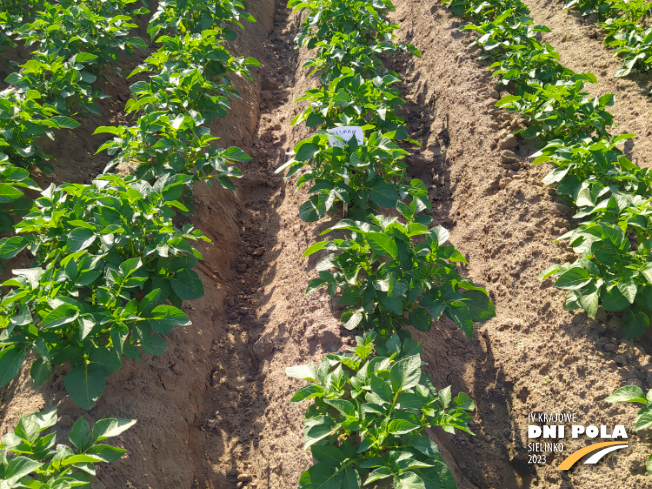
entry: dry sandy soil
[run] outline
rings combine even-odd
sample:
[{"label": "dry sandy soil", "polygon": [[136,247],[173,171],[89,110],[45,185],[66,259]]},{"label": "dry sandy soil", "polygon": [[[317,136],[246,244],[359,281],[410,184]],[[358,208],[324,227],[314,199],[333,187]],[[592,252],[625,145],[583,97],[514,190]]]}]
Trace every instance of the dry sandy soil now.
[{"label": "dry sandy soil", "polygon": [[[199,264],[207,296],[184,307],[194,324],[168,335],[168,353],[136,363],[125,360],[123,369],[109,379],[105,395],[89,413],[79,410],[66,398],[62,383],[65,369],[37,392],[25,372],[1,394],[2,431],[15,423],[18,414],[58,404],[64,427],[81,414],[92,420],[110,416],[137,418],[139,423],[119,439],[130,456],[101,470],[94,488],[213,489],[244,487],[291,489],[311,460],[302,449],[303,405],[290,405],[288,401],[300,383],[285,376],[286,366],[320,361],[324,354],[352,344],[352,337],[338,326],[337,309],[323,292],[303,299],[303,292],[314,271],[315,260],[299,256],[327,224],[304,224],[297,215],[305,196],[273,171],[288,158],[285,153],[310,132],[288,124],[300,108],[293,101],[316,82],[299,69],[308,53],[292,49],[298,18],[271,0],[262,0],[248,5],[259,24],[249,25],[234,51],[261,60],[254,84],[238,82],[244,101],[234,101],[232,114],[212,126],[224,146],[237,144],[254,157],[246,166],[236,194],[204,188],[198,195],[194,222],[215,241],[201,250],[206,258]],[[430,334],[414,333],[424,344],[427,367],[439,388],[451,384],[454,392],[465,391],[478,402],[473,427],[476,436],[433,432],[461,488],[652,488],[652,481],[645,473],[644,460],[652,450],[646,434],[630,434],[630,448],[610,454],[596,466],[578,465],[567,473],[554,470],[569,453],[592,440],[567,441],[566,449],[541,465],[528,464],[527,415],[534,412],[575,413],[582,424],[632,426],[636,407],[604,403],[604,398],[621,385],[631,382],[647,389],[652,385],[651,338],[635,341],[621,339],[618,318],[604,315],[595,320],[562,309],[563,293],[535,277],[550,263],[575,259],[572,251],[551,242],[573,225],[568,212],[539,181],[549,169],[530,165],[528,157],[537,147],[521,141],[513,150],[520,162],[514,169],[505,169],[497,143],[501,133],[519,123],[493,107],[496,91],[488,71],[468,45],[473,38],[457,29],[461,22],[436,1],[396,0],[397,10],[391,17],[400,24],[399,37],[418,46],[423,58],[396,56],[387,63],[403,77],[404,113],[412,136],[422,144],[409,159],[412,174],[429,185],[435,222],[451,230],[451,240],[470,261],[462,273],[490,291],[498,316],[479,326],[470,341],[447,319],[436,324]],[[644,91],[650,79],[615,80],[611,75],[618,65],[589,24],[561,10],[561,3],[526,0],[535,20],[552,28],[546,39],[560,51],[564,64],[578,71],[591,70],[600,78],[591,93],[616,93],[615,115],[620,131],[639,135],[625,150],[637,163],[649,167],[650,103]],[[97,125],[125,121],[121,109],[128,96],[128,84],[113,72],[106,83],[105,117],[86,120],[80,129],[62,134],[48,150],[58,158],[56,181],[88,181],[101,170],[107,156],[92,154],[104,139],[90,136]],[[125,60],[124,71],[139,60]]]}]

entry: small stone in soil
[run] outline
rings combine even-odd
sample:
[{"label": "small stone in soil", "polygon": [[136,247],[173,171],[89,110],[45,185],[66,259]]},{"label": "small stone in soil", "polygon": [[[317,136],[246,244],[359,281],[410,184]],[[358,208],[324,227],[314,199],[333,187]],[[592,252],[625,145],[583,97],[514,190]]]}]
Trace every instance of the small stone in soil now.
[{"label": "small stone in soil", "polygon": [[563,204],[559,203],[555,203],[555,206],[558,211],[563,214],[571,214],[571,209],[567,206]]},{"label": "small stone in soil", "polygon": [[513,135],[509,135],[511,136],[508,136],[499,143],[499,148],[502,149],[507,149],[515,147],[519,144],[517,138]]},{"label": "small stone in soil", "polygon": [[262,360],[264,358],[272,352],[274,347],[273,342],[267,337],[263,336],[254,344],[253,349],[254,353],[258,359],[258,360]]},{"label": "small stone in soil", "polygon": [[518,163],[518,158],[514,152],[509,150],[506,150],[501,153],[501,161],[504,163]]},{"label": "small stone in soil", "polygon": [[497,177],[497,178],[493,180],[489,186],[489,190],[493,190],[501,188],[500,187],[500,177]]}]

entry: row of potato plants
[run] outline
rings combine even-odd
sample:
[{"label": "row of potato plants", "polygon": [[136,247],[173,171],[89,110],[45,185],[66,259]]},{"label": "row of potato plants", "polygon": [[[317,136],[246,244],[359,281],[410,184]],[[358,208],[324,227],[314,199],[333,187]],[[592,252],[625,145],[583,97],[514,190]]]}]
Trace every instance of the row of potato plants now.
[{"label": "row of potato plants", "polygon": [[[309,102],[291,123],[317,128],[316,133],[294,146],[291,159],[276,171],[298,176],[296,188],[308,187],[308,200],[300,206],[300,219],[314,223],[328,214],[346,217],[323,232],[332,238],[311,245],[303,254],[326,253],[317,264],[318,277],[310,281],[306,295],[324,286],[344,309],[341,320],[345,329],[362,331],[353,350],[326,355],[319,366],[312,364],[287,368],[287,375],[311,382],[298,390],[290,402],[315,401],[305,410],[304,449],[310,449],[315,463],[300,476],[299,489],[333,488],[352,489],[389,478],[397,489],[456,487],[435,443],[428,436],[427,429],[438,426],[453,434],[456,428],[468,432],[474,401],[463,392],[453,399],[450,386],[438,391],[423,367],[421,343],[411,338],[407,325],[428,333],[433,322],[446,315],[471,339],[474,321],[486,321],[496,314],[486,291],[461,277],[456,263],[467,263],[462,253],[446,243],[450,234],[441,226],[431,227],[432,219],[421,211],[432,209],[425,184],[417,179],[408,180],[403,145],[414,143],[396,109],[404,102],[393,85],[401,81],[398,74],[384,67],[381,56],[407,51],[420,56],[415,46],[393,42],[396,25],[385,16],[395,8],[389,0],[291,0],[287,5],[303,16],[295,44],[314,51],[303,67],[319,77],[320,87],[308,90],[298,101]],[[347,129],[358,134],[346,139],[333,134]]]},{"label": "row of potato plants", "polygon": [[[48,175],[54,171],[48,161],[52,158],[44,152],[37,142],[44,136],[54,140],[56,129],[74,129],[80,124],[71,117],[79,113],[101,113],[96,101],[108,97],[95,87],[95,82],[109,63],[117,62],[120,53],[133,54],[136,49],[148,47],[144,40],[129,33],[138,26],[134,22],[134,16],[148,14],[149,10],[145,7],[135,8],[136,0],[118,0],[111,2],[100,2],[93,0],[67,0],[53,3],[37,0],[24,3],[13,0],[1,0],[0,22],[4,22],[5,41],[14,46],[19,42],[31,50],[31,58],[4,79],[9,85],[0,95],[0,232],[11,233],[16,217],[23,217],[34,205],[33,200],[25,195],[24,189],[41,190],[30,178],[26,170],[37,168]],[[16,255],[19,238],[0,240],[0,258],[7,260]]]},{"label": "row of potato plants", "polygon": [[16,41],[17,32],[24,22],[33,16],[34,12],[43,4],[43,0],[2,0],[0,3],[0,52],[8,47],[16,47],[15,39]]},{"label": "row of potato plants", "polygon": [[[208,124],[214,117],[223,117],[229,108],[228,96],[239,96],[227,76],[235,73],[251,80],[250,68],[259,64],[255,59],[232,58],[224,43],[237,37],[233,26],[242,28],[241,19],[256,22],[239,0],[208,4],[200,0],[160,1],[147,29],[153,40],[161,45],[130,76],[149,74],[149,80],[135,82],[125,111],[137,121],[132,125],[98,128],[97,132],[116,136],[99,148],[115,156],[104,172],[89,185],[68,183],[44,189],[14,227],[17,235],[0,241],[4,258],[12,258],[25,248],[36,258],[32,268],[12,270],[15,277],[2,283],[10,290],[0,298],[0,387],[16,377],[30,350],[36,357],[29,371],[37,387],[50,377],[54,365],[70,362],[72,369],[63,380],[72,401],[88,410],[104,392],[105,378],[120,368],[122,355],[139,360],[142,352],[158,356],[168,348],[163,337],[175,326],[191,324],[181,309],[182,301],[196,299],[204,295],[201,278],[192,268],[203,257],[190,243],[200,239],[210,241],[199,231],[179,221],[192,213],[192,189],[195,182],[217,180],[222,187],[234,189],[231,179],[242,174],[233,164],[251,159],[239,148],[215,148]],[[55,425],[56,411],[22,417],[13,433],[6,434],[0,447],[0,487],[90,487],[94,463],[115,461],[125,451],[98,443],[129,428],[136,421],[115,419],[97,421],[92,431],[82,417],[73,427],[69,440],[77,450],[55,444],[54,433],[41,438],[39,433]],[[26,169],[12,165],[9,156],[3,156],[1,169],[14,185],[40,191]],[[121,24],[120,9],[132,1],[101,2],[103,7],[116,14],[108,24]],[[135,176],[112,174],[108,171],[120,162],[128,162]],[[33,153],[24,167],[38,166]]]},{"label": "row of potato plants", "polygon": [[478,36],[474,43],[481,48],[481,59],[491,58],[495,61],[491,66],[498,84],[513,93],[499,100],[496,105],[523,116],[528,120],[529,128],[516,131],[522,138],[543,141],[543,148],[533,155],[533,164],[553,163],[555,168],[545,177],[544,183],[554,186],[562,201],[576,208],[574,218],[580,225],[557,239],[568,242],[581,257],[573,263],[553,265],[542,273],[540,279],[556,276],[555,286],[568,291],[565,306],[569,310],[583,308],[592,319],[600,306],[611,312],[623,312],[623,334],[627,337],[639,337],[648,329],[652,307],[652,262],[649,255],[652,244],[652,229],[649,218],[652,213],[649,197],[652,173],[633,164],[618,147],[623,141],[632,138],[633,134],[612,135],[609,130],[614,118],[606,109],[615,102],[612,94],[591,98],[584,89],[586,82],[595,83],[596,77],[590,73],[576,73],[562,65],[554,48],[537,42],[536,33],[550,31],[547,27],[534,24],[525,5],[518,0],[497,0],[493,3],[467,0],[447,0],[454,13],[471,17],[475,23],[460,27],[476,31]]},{"label": "row of potato plants", "polygon": [[[107,97],[93,86],[104,67],[119,60],[120,53],[133,54],[136,49],[148,47],[143,39],[131,35],[131,31],[137,27],[133,17],[150,13],[146,7],[135,8],[136,0],[118,0],[111,2],[99,2],[92,0],[67,0],[55,3],[39,2],[32,20],[17,28],[16,38],[32,51],[32,57],[15,72],[11,73],[4,81],[10,85],[2,94],[3,104],[8,116],[1,119],[6,126],[2,127],[3,144],[14,164],[29,168],[36,166],[49,173],[53,169],[46,163],[49,158],[35,142],[44,134],[53,139],[53,134],[48,129],[69,129],[79,125],[68,116],[81,112],[100,114],[99,108],[95,101]],[[17,114],[21,116],[12,122],[9,116]]]},{"label": "row of potato plants", "polygon": [[644,0],[617,0],[613,1],[593,0],[569,0],[563,8],[577,10],[582,16],[595,15],[599,21],[598,24],[604,32],[604,44],[615,50],[613,55],[622,58],[623,65],[616,70],[614,77],[625,77],[634,72],[648,72],[652,66],[652,28],[649,24],[649,20],[652,13],[652,3]]},{"label": "row of potato plants", "polygon": [[[208,144],[215,139],[207,125],[213,117],[226,115],[226,110],[216,113],[212,104],[217,99],[223,109],[228,108],[228,101],[222,93],[237,95],[226,74],[235,72],[249,77],[247,69],[258,62],[232,58],[224,46],[225,38],[231,38],[233,31],[221,25],[226,21],[240,23],[232,11],[203,8],[201,2],[161,3],[150,24],[150,31],[163,46],[133,72],[150,71],[150,80],[132,84],[133,98],[127,102],[126,112],[138,115],[135,125],[98,128],[97,132],[117,135],[99,148],[116,155],[106,169],[123,160],[134,166],[136,175],[101,174],[91,185],[65,184],[44,190],[33,206],[14,227],[18,235],[4,240],[5,249],[11,241],[11,257],[26,248],[36,257],[34,268],[12,271],[16,277],[3,283],[13,288],[0,301],[3,310],[0,361],[0,386],[15,377],[29,349],[39,357],[31,368],[32,377],[38,386],[48,378],[54,365],[72,360],[73,367],[65,382],[68,391],[79,406],[90,408],[104,390],[104,378],[119,368],[122,354],[138,359],[141,349],[149,354],[160,354],[167,348],[161,336],[189,320],[179,308],[183,300],[197,299],[203,295],[202,281],[192,268],[202,256],[190,243],[207,238],[188,224],[178,227],[173,220],[178,213],[191,214],[192,186],[195,181],[215,179],[224,187],[234,188],[229,178],[240,176],[240,171],[229,163],[250,159],[239,148],[219,149]],[[197,24],[192,16],[203,15],[204,20]],[[242,9],[239,2],[223,6]],[[184,84],[184,74],[192,80]]]},{"label": "row of potato plants", "polygon": [[[21,189],[38,192],[42,190],[30,177],[30,170],[37,167],[49,174],[52,170],[45,162],[48,158],[35,143],[42,135],[54,139],[53,129],[69,129],[79,126],[70,116],[79,102],[86,100],[91,112],[98,112],[91,98],[102,96],[89,84],[97,78],[101,66],[100,57],[87,50],[89,46],[93,49],[104,39],[103,53],[110,49],[108,39],[117,47],[119,43],[105,15],[106,8],[125,8],[124,4],[109,5],[104,2],[93,10],[84,5],[61,4],[51,5],[37,0],[28,2],[3,1],[0,16],[0,47],[15,46],[15,40],[23,40],[26,46],[36,43],[34,57],[4,80],[11,86],[0,94],[0,232],[7,233],[13,231],[14,217],[27,214],[35,204]],[[35,488],[90,488],[95,471],[94,464],[114,462],[126,451],[101,442],[119,435],[134,424],[135,420],[110,418],[97,421],[92,430],[83,417],[74,424],[69,437],[70,445],[56,443],[57,432],[42,435],[57,423],[56,407],[42,412],[20,417],[15,429],[3,435],[0,445],[0,486],[4,489],[28,487]],[[3,317],[0,344],[3,370],[0,374],[4,385],[8,380],[7,373],[20,366],[23,360],[17,349],[4,344],[11,336],[11,329],[26,319],[23,306],[22,317]],[[21,238],[13,237],[0,240],[0,256],[6,259],[13,258],[19,251]],[[87,18],[90,13],[97,24],[91,28]],[[37,368],[43,376],[45,370],[37,362]],[[123,33],[127,17],[122,14]],[[110,56],[117,59],[115,48]],[[28,18],[33,20],[28,23],[21,22]]]},{"label": "row of potato plants", "polygon": [[[568,291],[564,307],[569,310],[582,308],[594,319],[599,306],[610,312],[623,312],[623,336],[632,338],[642,336],[649,327],[652,308],[652,231],[650,198],[652,171],[634,165],[617,146],[623,141],[632,138],[633,134],[611,135],[608,130],[614,118],[606,109],[615,102],[612,94],[591,98],[584,90],[584,82],[594,83],[596,79],[592,73],[576,73],[561,64],[559,53],[551,46],[541,44],[536,37],[539,32],[550,32],[547,27],[534,24],[525,5],[518,0],[443,0],[456,14],[471,18],[474,23],[459,27],[476,31],[478,36],[473,44],[481,48],[480,58],[496,61],[490,66],[499,84],[512,93],[499,100],[495,105],[524,116],[529,120],[527,129],[516,131],[525,139],[537,139],[543,142],[543,148],[533,155],[533,164],[552,163],[554,167],[543,180],[545,184],[554,186],[562,201],[576,209],[573,219],[579,221],[578,226],[556,240],[566,240],[580,256],[574,263],[556,264],[543,271],[539,278],[557,277],[554,286]],[[606,401],[640,403],[644,405],[636,419],[634,431],[652,427],[651,393],[646,396],[638,386],[625,386],[615,391]],[[647,463],[647,471],[652,474],[652,454]]]}]

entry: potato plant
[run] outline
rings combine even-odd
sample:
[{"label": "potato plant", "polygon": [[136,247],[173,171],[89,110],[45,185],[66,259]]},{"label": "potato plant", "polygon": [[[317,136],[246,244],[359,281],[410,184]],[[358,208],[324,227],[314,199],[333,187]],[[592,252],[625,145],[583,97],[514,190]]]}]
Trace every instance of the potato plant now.
[{"label": "potato plant", "polygon": [[17,34],[24,22],[34,15],[34,11],[42,7],[44,0],[0,0],[0,51],[7,47],[16,47],[15,41]]},{"label": "potato plant", "polygon": [[44,135],[54,140],[54,129],[72,129],[80,124],[71,118],[78,110],[95,113],[100,113],[95,101],[107,97],[92,86],[102,66],[118,59],[119,52],[133,53],[134,49],[146,47],[144,41],[136,37],[129,37],[130,30],[138,26],[132,22],[132,16],[147,13],[147,8],[132,9],[135,0],[117,0],[110,2],[99,2],[92,0],[70,0],[53,3],[34,0],[19,5],[12,1],[7,0],[0,22],[12,16],[28,16],[31,20],[17,28],[16,38],[34,49],[34,57],[22,65],[20,70],[9,75],[5,80],[11,87],[0,94],[0,150],[8,155],[14,164],[29,169],[36,167],[47,173],[52,173],[52,167],[46,162],[50,159],[43,152],[37,141]]},{"label": "potato plant", "polygon": [[[231,163],[249,161],[250,157],[237,147],[222,149],[208,144],[219,139],[211,134],[207,126],[213,118],[225,116],[230,108],[227,96],[239,97],[227,75],[232,73],[252,81],[250,69],[260,64],[253,58],[232,58],[213,28],[196,34],[179,37],[163,36],[157,40],[162,43],[161,48],[130,74],[152,73],[149,80],[134,83],[131,88],[134,97],[128,101],[125,108],[127,113],[142,114],[133,126],[99,127],[95,133],[110,133],[116,137],[101,146],[97,152],[105,150],[116,157],[105,168],[105,172],[122,163],[135,166],[136,176],[151,182],[165,174],[186,174],[210,184],[213,178],[224,188],[235,189],[230,177],[240,178],[242,172]],[[187,208],[193,208],[189,196],[185,201]]]},{"label": "potato plant", "polygon": [[[113,140],[108,141],[99,148],[98,152],[105,150],[111,155],[118,153],[115,158],[108,163],[103,171],[107,172],[120,163],[135,165],[135,174],[145,182],[154,182],[163,177],[185,176],[185,183],[191,187],[192,181],[216,179],[224,188],[235,189],[230,177],[239,178],[242,174],[239,168],[231,165],[235,162],[245,162],[252,159],[236,146],[225,149],[212,146],[208,143],[219,139],[211,134],[201,114],[195,111],[178,114],[171,114],[165,111],[149,113],[141,117],[138,125],[128,127],[122,126],[102,126],[96,129],[95,133],[109,133],[115,136]],[[184,200],[185,208],[178,208],[186,213],[192,210],[192,198],[188,194]]]},{"label": "potato plant", "polygon": [[409,50],[419,57],[419,52],[414,46],[380,40],[371,41],[367,44],[359,44],[356,40],[357,31],[348,34],[337,32],[330,37],[323,36],[312,42],[319,55],[312,56],[304,63],[303,68],[311,68],[310,75],[320,72],[320,79],[322,83],[327,84],[342,74],[342,70],[350,68],[364,77],[370,74],[381,75],[388,71],[384,67],[380,56],[399,53],[404,50]]},{"label": "potato plant", "polygon": [[50,54],[36,52],[33,58],[21,66],[21,70],[11,74],[4,80],[24,91],[31,90],[37,91],[61,114],[72,114],[78,110],[84,110],[90,113],[100,114],[99,108],[95,102],[108,97],[92,85],[98,77],[89,70],[97,59],[96,55],[89,53],[78,53],[67,59],[54,53]]},{"label": "potato plant", "polygon": [[418,200],[419,211],[431,207],[426,187],[419,179],[407,180],[407,166],[403,159],[408,152],[400,148],[395,139],[395,132],[372,131],[373,125],[365,126],[368,135],[362,145],[358,145],[357,139],[353,137],[342,147],[329,145],[329,134],[321,129],[315,135],[298,143],[295,147],[293,158],[277,169],[277,173],[289,169],[285,177],[290,177],[301,170],[306,169],[297,180],[297,189],[307,184],[312,184],[308,192],[312,196],[300,207],[300,218],[307,222],[317,221],[336,208],[336,204],[340,202],[349,206],[349,215],[364,221],[368,213],[378,211],[380,207],[395,208],[401,199]]},{"label": "potato plant", "polygon": [[468,263],[463,255],[452,246],[445,244],[450,234],[441,226],[429,228],[425,223],[413,221],[414,205],[403,209],[408,224],[403,224],[396,218],[378,216],[363,223],[345,219],[324,232],[329,233],[339,230],[350,231],[351,237],[347,239],[334,238],[312,245],[303,255],[308,256],[322,249],[330,251],[316,266],[320,276],[310,281],[307,294],[324,285],[331,296],[338,294],[338,304],[347,307],[341,319],[346,329],[377,330],[381,339],[385,339],[408,325],[425,332],[430,331],[433,320],[438,322],[443,314],[457,324],[468,337],[472,337],[474,322],[485,321],[495,316],[494,307],[485,290],[462,278],[455,266],[456,262]]},{"label": "potato plant", "polygon": [[649,326],[649,313],[652,309],[652,261],[649,255],[652,244],[650,232],[650,216],[652,212],[648,200],[651,182],[648,169],[642,169],[632,163],[617,149],[616,144],[632,136],[626,134],[609,141],[596,142],[588,140],[568,146],[558,141],[549,144],[540,151],[534,162],[553,161],[556,165],[543,182],[556,185],[557,193],[574,202],[578,210],[574,217],[583,221],[578,227],[558,239],[567,241],[581,257],[573,264],[553,265],[542,273],[541,278],[556,276],[555,286],[568,290],[565,307],[571,309],[584,308],[590,317],[595,317],[599,305],[611,312],[625,311],[623,316],[624,324],[623,334],[628,337],[641,336]]},{"label": "potato plant", "polygon": [[[416,178],[407,183],[406,164],[402,160],[409,153],[400,147],[397,140],[419,144],[408,137],[404,122],[395,109],[403,103],[399,91],[389,87],[401,80],[396,73],[386,70],[379,61],[379,56],[383,51],[394,52],[403,46],[392,43],[389,36],[396,27],[383,20],[384,24],[370,37],[382,42],[386,49],[373,52],[361,56],[349,66],[343,65],[345,50],[318,49],[319,57],[311,58],[305,66],[319,70],[319,66],[329,66],[329,76],[321,76],[322,87],[309,90],[296,101],[309,100],[311,104],[296,116],[292,124],[303,122],[309,127],[319,127],[317,134],[298,143],[294,149],[294,157],[277,169],[277,173],[287,169],[287,178],[304,169],[297,182],[298,189],[308,182],[315,182],[309,191],[311,197],[301,206],[300,216],[304,221],[311,222],[321,219],[330,211],[336,210],[336,204],[340,201],[352,217],[364,221],[368,213],[376,213],[380,207],[391,208],[403,200],[419,199],[421,208],[431,208],[425,185]],[[350,30],[351,14],[344,4],[333,7],[330,2],[297,3],[294,10],[312,12],[320,8],[331,13],[313,17],[307,16],[296,42],[313,47],[312,39],[323,43],[331,34],[337,39],[348,39],[341,47],[353,49],[361,44]],[[356,138],[350,138],[342,148],[330,145],[327,129],[343,125],[359,125],[364,132],[364,143],[359,145]],[[369,7],[369,21],[372,26],[380,21],[373,7]],[[309,18],[315,19],[319,27],[310,24]],[[390,2],[381,8],[394,9]],[[355,6],[360,7],[365,2],[358,2]],[[409,49],[418,55],[416,48]],[[357,33],[366,36],[362,30]]]},{"label": "potato plant", "polygon": [[[638,431],[646,429],[652,426],[652,390],[649,390],[646,395],[640,387],[634,385],[628,385],[617,389],[609,396],[604,401],[612,403],[625,402],[629,402],[643,405],[636,416],[633,431]],[[646,465],[646,472],[652,475],[652,454],[647,458]]]},{"label": "potato plant", "polygon": [[337,489],[353,489],[384,479],[390,479],[396,488],[411,489],[424,488],[455,487],[455,483],[439,452],[437,445],[428,438],[427,429],[437,426],[452,434],[458,429],[469,433],[470,411],[474,410],[474,401],[462,392],[453,400],[450,386],[437,391],[428,374],[422,372],[421,345],[413,339],[400,340],[398,335],[393,335],[387,343],[387,352],[381,355],[374,348],[374,331],[360,337],[356,337],[357,347],[347,352],[326,355],[319,366],[312,364],[286,368],[286,375],[311,382],[296,392],[290,402],[299,402],[312,399],[314,403],[307,409],[304,424],[304,449],[310,449],[316,463],[303,473],[298,484],[299,489],[326,487]]},{"label": "potato plant", "polygon": [[78,0],[67,0],[60,2],[43,4],[43,10],[39,12],[34,21],[24,25],[21,29],[18,39],[23,40],[27,46],[34,46],[36,51],[46,54],[54,54],[68,58],[80,53],[95,54],[99,66],[118,60],[120,53],[133,54],[135,49],[148,47],[142,39],[130,35],[131,30],[138,26],[133,21],[133,15],[145,14],[149,12],[145,7],[131,11],[130,6],[138,0],[114,0],[110,1]]},{"label": "potato plant", "polygon": [[27,247],[37,258],[35,267],[13,271],[15,277],[4,282],[4,286],[12,288],[0,299],[0,385],[12,381],[25,360],[27,351],[33,351],[38,357],[29,371],[37,387],[48,379],[54,365],[71,362],[72,369],[65,379],[66,389],[77,404],[89,410],[104,391],[105,378],[120,368],[122,355],[138,359],[142,352],[158,356],[167,350],[163,336],[177,325],[189,325],[188,318],[180,309],[182,301],[200,298],[204,294],[201,279],[192,268],[202,255],[189,244],[198,239],[209,240],[187,224],[180,230],[170,222],[176,208],[183,206],[176,200],[185,186],[182,178],[171,181],[163,179],[153,187],[132,177],[104,176],[95,181],[93,185],[66,184],[46,189],[36,201],[36,207],[16,225],[21,243],[11,248],[13,255],[18,249]]},{"label": "potato plant", "polygon": [[228,97],[240,98],[239,94],[233,87],[227,75],[232,73],[253,81],[250,73],[251,67],[259,66],[259,62],[253,58],[233,58],[225,46],[225,41],[220,39],[216,30],[212,29],[193,34],[186,34],[182,37],[162,36],[156,40],[163,45],[133,71],[128,78],[143,72],[151,72],[150,82],[136,82],[131,88],[134,98],[129,101],[125,108],[127,113],[141,111],[148,112],[164,108],[171,112],[198,111],[208,120],[225,116],[230,108]]},{"label": "potato plant", "polygon": [[114,462],[123,456],[126,450],[104,443],[105,440],[118,436],[135,424],[136,420],[110,418],[99,420],[91,427],[82,416],[74,424],[69,435],[69,444],[56,444],[57,438],[56,430],[46,435],[42,433],[55,427],[57,422],[56,407],[36,413],[21,416],[15,429],[5,434],[0,443],[0,488],[5,489],[62,489],[76,487],[83,489],[91,489],[92,481],[96,473],[95,464]]},{"label": "potato plant", "polygon": [[542,85],[530,81],[527,86],[532,91],[517,95],[508,95],[500,100],[495,105],[514,112],[518,112],[530,119],[531,125],[523,131],[517,131],[524,139],[551,139],[555,138],[571,141],[588,137],[594,133],[608,138],[607,128],[613,124],[613,116],[606,111],[607,107],[613,105],[613,95],[609,94],[599,97],[589,98],[587,93],[583,91],[584,85],[581,79],[572,79],[567,81],[557,81],[554,85],[550,83]]},{"label": "potato plant", "polygon": [[408,51],[420,57],[418,49],[410,44],[392,42],[393,33],[399,26],[386,20],[385,13],[396,10],[390,0],[348,0],[337,2],[318,0],[305,1],[299,0],[290,0],[287,6],[298,12],[306,12],[307,16],[300,26],[295,42],[298,47],[317,48],[317,55],[309,60],[303,67],[311,67],[316,70],[324,69],[320,79],[326,84],[331,80],[331,76],[338,76],[344,67],[352,67],[362,76],[369,74],[362,68],[366,65],[376,68],[371,71],[377,74],[382,73],[382,64],[378,58],[382,53],[394,54],[400,51]]},{"label": "potato plant", "polygon": [[[14,221],[14,216],[18,209],[32,208],[32,202],[30,198],[25,197],[24,190],[29,189],[35,191],[41,191],[40,187],[30,178],[30,173],[25,169],[12,165],[6,155],[0,155],[0,232],[5,233],[9,233],[13,231]],[[0,255],[4,254],[0,244]],[[12,259],[14,255],[8,257]],[[1,265],[0,261],[0,270],[2,270]]]},{"label": "potato plant", "polygon": [[162,33],[182,34],[187,32],[194,34],[211,29],[215,30],[221,38],[231,41],[235,40],[238,34],[230,27],[236,27],[243,30],[241,19],[252,23],[257,21],[250,13],[246,12],[244,3],[239,0],[221,0],[217,2],[207,2],[203,0],[161,0],[150,21],[147,31],[153,39]]},{"label": "potato plant", "polygon": [[[0,47],[4,41],[12,44],[14,38],[33,48],[33,57],[4,80],[11,86],[0,94],[0,161],[10,160],[13,164],[28,170],[37,168],[49,175],[54,171],[49,164],[50,157],[43,152],[38,140],[45,136],[54,140],[54,129],[73,129],[80,124],[70,117],[79,111],[100,114],[96,101],[107,96],[93,86],[101,68],[118,59],[118,52],[133,53],[135,48],[147,47],[143,40],[129,36],[130,30],[137,26],[132,22],[132,16],[147,13],[146,7],[134,8],[135,0],[117,0],[109,2],[98,2],[94,0],[67,0],[54,3],[38,0],[18,3],[12,0],[2,0],[0,16]],[[25,201],[9,206],[5,205],[20,198],[18,187],[25,187],[26,178],[20,169],[9,170],[3,163],[3,174],[22,175],[23,184],[17,183],[2,188],[7,192],[1,198],[0,231],[9,232],[14,220],[14,212],[32,205]]]},{"label": "potato plant", "polygon": [[[148,30],[153,38],[160,33],[171,32],[156,39],[162,46],[129,75],[150,74],[149,81],[135,82],[131,88],[133,96],[126,104],[126,112],[140,115],[133,126],[101,127],[95,132],[114,134],[114,139],[103,144],[97,151],[106,151],[115,157],[105,168],[105,173],[120,163],[133,167],[138,177],[151,183],[162,176],[180,174],[193,176],[188,182],[183,203],[192,212],[191,186],[193,181],[206,181],[210,186],[213,178],[224,188],[235,189],[231,179],[241,177],[241,170],[231,164],[248,162],[251,158],[238,148],[217,148],[209,144],[219,139],[211,135],[208,126],[213,118],[225,116],[230,107],[227,96],[239,97],[227,75],[234,74],[252,81],[250,69],[260,64],[254,58],[232,58],[224,44],[224,39],[232,40],[233,31],[223,26],[230,22],[242,27],[238,19],[256,22],[251,15],[242,11],[244,7],[240,2],[213,4],[201,2],[162,1],[151,20]],[[195,19],[197,24],[186,24],[187,19]]]},{"label": "potato plant", "polygon": [[366,79],[349,67],[343,67],[341,75],[331,80],[328,85],[320,88],[308,90],[305,95],[299,98],[297,102],[307,100],[311,103],[306,109],[298,114],[292,122],[293,125],[305,120],[308,127],[323,126],[332,127],[336,124],[350,125],[351,121],[369,124],[386,131],[395,131],[399,139],[408,139],[403,119],[396,114],[396,107],[404,103],[404,99],[399,98],[400,92],[389,87],[400,81],[396,73],[388,72],[382,76],[376,76]]},{"label": "potato plant", "polygon": [[4,80],[24,91],[32,90],[39,91],[61,114],[73,115],[78,111],[100,114],[96,101],[108,96],[92,87],[101,69],[110,63],[118,60],[120,53],[133,54],[136,49],[147,48],[146,43],[140,38],[131,36],[131,31],[138,26],[133,21],[133,16],[149,13],[145,7],[134,9],[135,0],[118,0],[110,2],[99,2],[91,0],[69,0],[55,3],[43,2],[34,19],[21,27],[17,38],[33,48],[35,56]]},{"label": "potato plant", "polygon": [[45,155],[42,149],[36,142],[43,136],[54,139],[53,129],[70,129],[78,127],[79,123],[69,117],[60,114],[54,106],[42,100],[43,96],[37,90],[17,91],[11,88],[0,92],[0,150],[9,157],[13,164],[28,169],[37,167],[46,173],[52,174],[53,170],[47,163],[49,156]]}]

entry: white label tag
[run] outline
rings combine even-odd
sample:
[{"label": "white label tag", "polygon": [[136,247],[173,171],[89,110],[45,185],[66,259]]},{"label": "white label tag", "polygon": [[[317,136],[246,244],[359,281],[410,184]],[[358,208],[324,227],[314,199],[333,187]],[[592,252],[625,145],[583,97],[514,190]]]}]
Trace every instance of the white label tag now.
[{"label": "white label tag", "polygon": [[[347,142],[354,136],[357,138],[358,145],[362,145],[364,141],[364,135],[361,126],[342,126],[340,127],[332,128],[327,130],[328,133],[334,135],[338,136]],[[345,143],[335,137],[329,136],[329,146],[334,147],[344,147]]]}]

